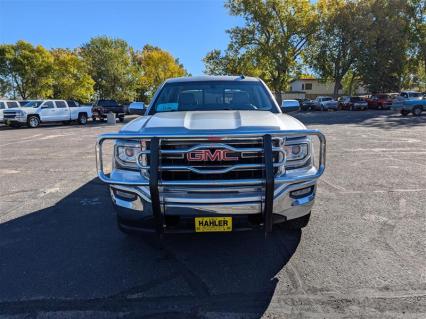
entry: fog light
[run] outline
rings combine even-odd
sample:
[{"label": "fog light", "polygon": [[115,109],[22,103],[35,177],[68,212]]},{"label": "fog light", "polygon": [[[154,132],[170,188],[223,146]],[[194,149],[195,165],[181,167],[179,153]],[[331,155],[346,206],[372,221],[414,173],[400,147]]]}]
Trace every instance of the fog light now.
[{"label": "fog light", "polygon": [[120,199],[132,200],[132,201],[137,199],[137,195],[133,193],[123,191],[115,189],[114,188],[114,193],[116,196],[122,198]]},{"label": "fog light", "polygon": [[311,186],[309,187],[297,190],[290,192],[290,197],[295,198],[300,198],[306,196],[311,193],[313,192],[314,186]]}]

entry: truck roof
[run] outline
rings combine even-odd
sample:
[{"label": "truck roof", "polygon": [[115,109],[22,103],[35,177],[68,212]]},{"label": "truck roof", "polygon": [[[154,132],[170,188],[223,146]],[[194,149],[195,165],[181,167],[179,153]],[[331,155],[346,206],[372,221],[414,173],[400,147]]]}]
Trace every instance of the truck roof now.
[{"label": "truck roof", "polygon": [[183,77],[173,78],[166,80],[166,83],[171,83],[190,82],[194,82],[213,81],[236,81],[253,82],[257,82],[261,81],[259,79],[254,77],[240,76],[211,76],[205,75],[207,76],[199,76]]}]

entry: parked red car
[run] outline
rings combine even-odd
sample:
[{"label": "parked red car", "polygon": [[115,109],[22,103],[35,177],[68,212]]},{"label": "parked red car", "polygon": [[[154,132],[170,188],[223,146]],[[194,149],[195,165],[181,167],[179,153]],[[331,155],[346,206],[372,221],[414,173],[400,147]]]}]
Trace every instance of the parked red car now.
[{"label": "parked red car", "polygon": [[390,95],[386,94],[379,94],[371,96],[371,98],[367,99],[368,104],[368,108],[373,109],[390,109],[392,104],[392,100]]}]

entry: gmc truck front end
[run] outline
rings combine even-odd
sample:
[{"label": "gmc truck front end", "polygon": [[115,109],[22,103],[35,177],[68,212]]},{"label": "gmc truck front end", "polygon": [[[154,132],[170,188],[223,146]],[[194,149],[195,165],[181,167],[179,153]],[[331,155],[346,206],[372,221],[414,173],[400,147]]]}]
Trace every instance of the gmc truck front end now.
[{"label": "gmc truck front end", "polygon": [[[295,221],[308,218],[315,199],[317,179],[324,173],[326,158],[326,140],[323,134],[316,130],[270,130],[258,132],[246,132],[230,133],[212,132],[187,135],[159,134],[151,135],[127,133],[106,134],[99,136],[96,146],[97,170],[99,178],[110,186],[111,197],[117,212],[119,226],[124,232],[137,231],[154,231],[158,233],[188,231],[233,231],[249,229],[255,227],[263,227],[266,232],[271,232],[274,224]],[[110,173],[104,172],[103,147],[106,140],[112,140],[114,144],[113,166]],[[318,159],[314,157],[313,139],[319,139]]]}]

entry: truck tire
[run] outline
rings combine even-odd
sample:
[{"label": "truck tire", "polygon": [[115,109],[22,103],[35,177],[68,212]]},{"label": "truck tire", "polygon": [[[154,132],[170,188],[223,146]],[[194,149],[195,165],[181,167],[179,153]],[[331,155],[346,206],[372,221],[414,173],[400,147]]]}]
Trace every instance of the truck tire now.
[{"label": "truck tire", "polygon": [[119,122],[122,123],[124,122],[124,116],[120,116],[119,118]]},{"label": "truck tire", "polygon": [[404,109],[400,111],[401,115],[406,116],[410,113],[409,112],[408,110],[404,110]]},{"label": "truck tire", "polygon": [[422,112],[423,111],[422,106],[418,105],[414,107],[412,111],[413,115],[416,116],[420,116]]},{"label": "truck tire", "polygon": [[86,125],[87,123],[87,115],[84,113],[80,113],[78,116],[78,123],[81,125]]},{"label": "truck tire", "polygon": [[299,230],[307,226],[309,222],[311,213],[309,212],[307,215],[294,219],[286,221],[287,222],[282,223],[282,227],[285,229],[290,230]]},{"label": "truck tire", "polygon": [[30,116],[29,116],[27,120],[28,127],[33,128],[37,128],[40,124],[40,120],[38,116],[34,115]]}]

